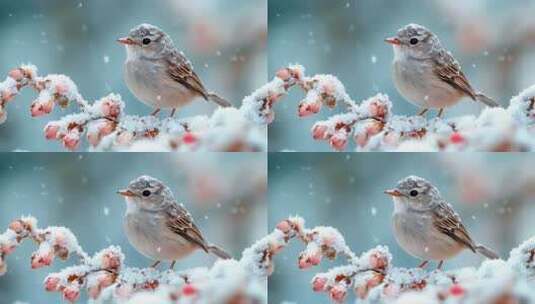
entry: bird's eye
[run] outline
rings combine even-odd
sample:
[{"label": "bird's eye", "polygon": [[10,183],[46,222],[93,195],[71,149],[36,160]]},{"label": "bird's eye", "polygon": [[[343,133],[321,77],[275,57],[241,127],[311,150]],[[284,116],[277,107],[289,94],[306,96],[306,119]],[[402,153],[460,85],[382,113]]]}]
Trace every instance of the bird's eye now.
[{"label": "bird's eye", "polygon": [[149,38],[144,38],[142,41],[143,44],[146,45],[150,44],[151,43],[151,39]]},{"label": "bird's eye", "polygon": [[151,195],[151,191],[149,190],[144,190],[142,193],[143,196],[146,197],[150,196]]},{"label": "bird's eye", "polygon": [[415,45],[420,41],[416,38],[413,38],[409,41],[411,45]]},{"label": "bird's eye", "polygon": [[409,192],[410,196],[415,197],[418,195],[418,191],[417,190],[413,190]]}]

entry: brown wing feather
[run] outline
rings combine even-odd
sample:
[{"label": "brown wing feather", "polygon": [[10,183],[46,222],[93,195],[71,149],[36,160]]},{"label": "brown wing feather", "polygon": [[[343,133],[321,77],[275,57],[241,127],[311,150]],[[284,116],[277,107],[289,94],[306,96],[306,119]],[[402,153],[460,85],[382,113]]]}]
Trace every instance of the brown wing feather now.
[{"label": "brown wing feather", "polygon": [[167,227],[172,231],[178,234],[189,241],[197,245],[207,252],[208,252],[208,245],[199,229],[195,224],[189,212],[179,205],[174,205],[167,210],[168,215]]},{"label": "brown wing feather", "polygon": [[190,62],[180,53],[177,52],[170,56],[169,55],[168,64],[169,67],[167,72],[171,78],[190,89],[196,92],[204,98],[208,100],[208,94],[198,75],[195,72],[192,67]]},{"label": "brown wing feather", "polygon": [[461,70],[459,63],[448,53],[444,52],[442,56],[437,56],[442,59],[436,62],[435,67],[435,72],[437,76],[454,87],[462,91],[469,96],[474,100],[476,100],[476,93],[472,87],[464,74]]},{"label": "brown wing feather", "polygon": [[475,252],[475,245],[469,234],[466,229],[462,223],[460,218],[458,214],[453,210],[449,204],[445,203],[441,203],[438,207],[434,209],[435,227],[440,231],[449,236],[453,239],[463,244],[468,248],[474,252]]}]

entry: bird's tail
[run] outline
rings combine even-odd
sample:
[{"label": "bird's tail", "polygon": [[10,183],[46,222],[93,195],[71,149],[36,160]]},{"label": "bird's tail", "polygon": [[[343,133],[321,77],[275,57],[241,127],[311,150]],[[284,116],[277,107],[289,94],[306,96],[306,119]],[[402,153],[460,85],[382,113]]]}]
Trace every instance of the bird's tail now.
[{"label": "bird's tail", "polygon": [[494,252],[490,249],[482,245],[478,245],[474,248],[476,252],[488,258],[489,259],[499,259],[499,256]]},{"label": "bird's tail", "polygon": [[489,107],[500,107],[500,104],[499,104],[495,101],[489,97],[481,93],[477,93],[475,96],[475,99],[483,103]]},{"label": "bird's tail", "polygon": [[213,254],[218,257],[222,259],[231,259],[232,257],[222,249],[215,245],[209,245],[207,248],[209,253]]},{"label": "bird's tail", "polygon": [[227,107],[232,107],[232,105],[230,102],[214,93],[208,93],[207,95],[207,99],[217,104],[222,107],[226,108]]}]

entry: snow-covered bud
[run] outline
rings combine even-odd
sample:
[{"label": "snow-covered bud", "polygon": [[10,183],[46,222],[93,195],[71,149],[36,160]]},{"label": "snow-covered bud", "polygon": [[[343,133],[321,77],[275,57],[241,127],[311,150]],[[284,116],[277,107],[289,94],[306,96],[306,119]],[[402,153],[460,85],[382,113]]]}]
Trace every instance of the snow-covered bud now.
[{"label": "snow-covered bud", "polygon": [[54,102],[51,98],[47,100],[42,100],[34,101],[32,104],[30,109],[32,117],[39,117],[51,113],[54,107]]},{"label": "snow-covered bud", "polygon": [[47,124],[44,129],[45,137],[48,140],[54,140],[58,139],[58,138],[60,127],[57,123],[53,122],[51,122]]},{"label": "snow-covered bud", "polygon": [[313,127],[312,130],[312,134],[314,139],[317,140],[324,140],[328,138],[328,126],[320,123],[316,123]]},{"label": "snow-covered bud", "polygon": [[73,151],[77,150],[80,144],[80,134],[79,130],[75,128],[75,129],[70,130],[63,138],[63,143],[64,147],[71,151]]},{"label": "snow-covered bud", "polygon": [[33,253],[31,257],[31,267],[32,269],[36,269],[41,268],[45,266],[49,266],[52,262],[54,258],[54,253],[52,249],[46,249],[44,250],[37,250],[39,251]]},{"label": "snow-covered bud", "polygon": [[50,275],[46,277],[44,282],[45,290],[50,292],[57,291],[58,291],[60,287],[60,283],[61,279],[59,277],[52,275]]},{"label": "snow-covered bud", "polygon": [[347,133],[344,131],[342,132],[337,132],[331,137],[329,142],[332,148],[338,151],[342,151],[345,150],[348,142],[348,137]]},{"label": "snow-covered bud", "polygon": [[291,74],[288,68],[284,68],[277,71],[276,76],[277,77],[284,81],[288,81],[291,77]]},{"label": "snow-covered bud", "polygon": [[388,257],[378,251],[376,251],[371,254],[369,258],[369,263],[372,269],[386,269],[388,266]]},{"label": "snow-covered bud", "polygon": [[22,70],[19,68],[18,68],[11,70],[8,74],[8,76],[14,79],[15,81],[19,82],[24,79],[24,74]]},{"label": "snow-covered bud", "polygon": [[316,249],[308,249],[302,253],[301,254],[298,261],[298,265],[300,269],[306,269],[316,265],[320,264],[322,258],[322,254],[320,249],[318,248],[314,248]]},{"label": "snow-covered bud", "polygon": [[74,285],[72,285],[65,287],[63,290],[63,295],[65,299],[72,303],[77,301],[79,299],[80,295],[80,291],[79,287]]},{"label": "snow-covered bud", "polygon": [[121,105],[119,101],[110,98],[105,100],[101,103],[101,111],[102,115],[106,117],[115,118],[119,117],[119,116],[121,112]]},{"label": "snow-covered bud", "polygon": [[325,277],[324,277],[317,276],[313,278],[312,283],[313,291],[318,292],[325,291],[325,289],[328,279]]},{"label": "snow-covered bud", "polygon": [[287,220],[286,220],[277,224],[276,228],[286,234],[290,232],[292,228],[290,224]]},{"label": "snow-covered bud", "polygon": [[298,109],[298,113],[299,117],[306,117],[319,113],[321,109],[322,103],[319,101],[315,101],[313,102],[304,102],[300,103]]},{"label": "snow-covered bud", "polygon": [[340,303],[344,301],[347,294],[347,289],[345,286],[341,285],[335,285],[330,289],[329,294],[332,300],[338,303]]}]

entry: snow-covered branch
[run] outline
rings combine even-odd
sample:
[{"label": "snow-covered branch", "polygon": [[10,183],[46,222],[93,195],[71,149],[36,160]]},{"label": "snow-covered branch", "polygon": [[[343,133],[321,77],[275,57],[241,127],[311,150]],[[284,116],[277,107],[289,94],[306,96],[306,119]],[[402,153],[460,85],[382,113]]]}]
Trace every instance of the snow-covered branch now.
[{"label": "snow-covered branch", "polygon": [[80,298],[81,292],[85,290],[90,298],[97,302],[104,302],[111,299],[120,303],[156,303],[147,299],[156,299],[158,303],[267,303],[266,278],[252,271],[259,257],[253,255],[259,252],[253,247],[245,251],[241,260],[219,260],[210,268],[198,268],[175,272],[171,270],[161,272],[153,268],[140,269],[125,267],[124,256],[118,246],[111,246],[98,252],[92,256],[85,253],[71,231],[62,227],[50,227],[43,229],[37,228],[37,219],[30,217],[23,217],[12,222],[6,232],[0,235],[0,276],[7,272],[7,258],[25,239],[32,240],[38,245],[38,249],[31,255],[31,268],[35,269],[51,265],[55,258],[65,260],[73,255],[79,258],[78,264],[65,268],[59,272],[48,274],[43,283],[46,291],[62,293],[64,299],[74,303]]},{"label": "snow-covered branch", "polygon": [[67,76],[57,75],[38,76],[36,66],[24,65],[10,71],[5,81],[0,83],[0,124],[7,120],[7,104],[15,98],[23,88],[31,88],[38,93],[38,97],[31,105],[30,111],[33,118],[50,114],[56,106],[65,108],[74,102],[78,107],[78,112],[63,117],[59,120],[49,122],[44,129],[46,139],[60,141],[67,150],[77,150],[85,136],[93,150],[142,151],[267,151],[266,127],[253,122],[247,119],[246,107],[236,108],[219,108],[210,116],[199,116],[182,119],[169,118],[161,120],[153,116],[142,117],[126,115],[125,104],[119,95],[111,94],[92,103],[84,99],[78,91],[76,84]]},{"label": "snow-covered branch", "polygon": [[357,151],[526,151],[535,149],[535,85],[512,98],[507,108],[485,108],[479,116],[465,116],[446,119],[436,118],[429,120],[421,116],[402,116],[393,114],[392,103],[387,95],[379,94],[359,103],[352,100],[346,92],[344,86],[336,77],[329,75],[306,76],[304,66],[293,65],[278,71],[276,77],[264,87],[268,97],[260,104],[260,114],[257,118],[262,122],[272,123],[274,116],[273,105],[296,86],[305,92],[305,98],[298,104],[298,117],[306,117],[319,113],[323,106],[333,109],[337,104],[345,105],[345,112],[334,115],[326,120],[316,122],[311,131],[314,140],[328,141],[333,149],[343,152],[351,139],[355,140]]},{"label": "snow-covered branch", "polygon": [[[7,259],[26,238],[38,243],[38,249],[31,255],[31,267],[35,269],[50,265],[55,258],[66,259],[72,255],[78,257],[79,263],[55,273],[49,274],[44,281],[44,288],[48,291],[62,293],[64,298],[72,302],[78,300],[83,290],[97,303],[111,299],[123,303],[182,303],[267,303],[266,278],[273,273],[275,256],[280,253],[294,240],[302,242],[305,246],[297,258],[297,268],[308,269],[321,263],[323,259],[333,260],[339,257],[345,260],[345,264],[312,276],[311,287],[313,291],[327,294],[332,301],[338,303],[343,302],[352,294],[368,303],[527,303],[535,300],[535,293],[530,287],[535,279],[535,237],[512,250],[508,260],[487,260],[478,268],[469,267],[444,272],[439,270],[429,272],[420,268],[407,269],[394,267],[388,247],[378,246],[359,255],[353,253],[338,230],[331,227],[306,228],[304,218],[292,217],[280,222],[272,232],[245,250],[239,260],[219,260],[210,268],[197,268],[175,272],[171,270],[161,272],[152,268],[140,269],[126,267],[121,249],[113,245],[91,256],[84,252],[72,232],[62,227],[37,228],[37,220],[31,217],[24,217],[12,222],[6,232],[0,235],[0,276],[7,271]],[[506,299],[514,302],[500,302]]]}]

